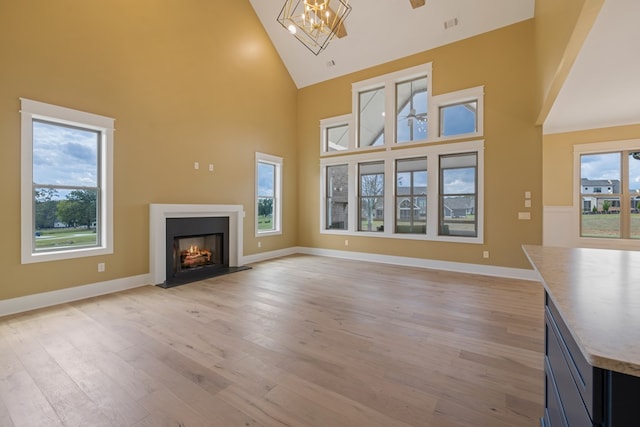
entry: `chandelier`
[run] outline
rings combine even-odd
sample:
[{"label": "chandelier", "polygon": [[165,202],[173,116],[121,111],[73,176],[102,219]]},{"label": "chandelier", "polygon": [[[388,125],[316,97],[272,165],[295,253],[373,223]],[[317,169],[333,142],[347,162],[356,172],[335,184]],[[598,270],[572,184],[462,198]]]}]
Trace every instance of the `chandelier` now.
[{"label": "chandelier", "polygon": [[328,46],[328,44],[334,36],[342,37],[347,34],[342,24],[352,9],[347,0],[286,0],[277,20],[285,28],[313,53],[317,55]]}]

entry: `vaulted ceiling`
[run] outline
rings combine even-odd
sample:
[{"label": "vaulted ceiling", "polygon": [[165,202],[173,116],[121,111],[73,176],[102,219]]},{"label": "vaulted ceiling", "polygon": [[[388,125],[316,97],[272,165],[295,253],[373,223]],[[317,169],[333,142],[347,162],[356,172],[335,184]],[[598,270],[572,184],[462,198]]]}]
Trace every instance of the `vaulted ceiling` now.
[{"label": "vaulted ceiling", "polygon": [[[349,0],[353,9],[346,22],[347,37],[333,39],[325,51],[316,56],[307,49],[276,21],[285,0],[249,0],[298,88],[307,86],[437,47],[534,17],[535,0],[399,0],[376,2],[369,0]],[[545,133],[635,123],[640,123],[640,57],[637,53],[640,40],[640,0],[605,0],[604,6],[545,122]]]}]

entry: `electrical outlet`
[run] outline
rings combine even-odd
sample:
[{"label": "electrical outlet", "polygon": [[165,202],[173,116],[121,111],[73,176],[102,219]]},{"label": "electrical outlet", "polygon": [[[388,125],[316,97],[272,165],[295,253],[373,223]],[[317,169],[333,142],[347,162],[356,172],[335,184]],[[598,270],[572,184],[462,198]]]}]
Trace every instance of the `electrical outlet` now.
[{"label": "electrical outlet", "polygon": [[345,246],[349,246],[349,242],[348,239],[345,239],[345,243],[344,241]]},{"label": "electrical outlet", "polygon": [[97,268],[98,272],[104,272],[105,270],[105,263],[98,263]]},{"label": "electrical outlet", "polygon": [[209,164],[208,166],[208,170],[211,172],[215,171],[214,170],[214,166],[213,164]]},{"label": "electrical outlet", "polygon": [[199,162],[195,161],[197,162],[194,162],[194,169],[197,170],[199,169]]},{"label": "electrical outlet", "polygon": [[524,207],[526,208],[530,208],[531,206],[531,201],[530,199],[526,199],[524,203]]},{"label": "electrical outlet", "polygon": [[483,250],[483,258],[488,259],[489,257],[489,251],[485,250],[484,252]]},{"label": "electrical outlet", "polygon": [[261,241],[258,241],[258,248],[261,248]]}]

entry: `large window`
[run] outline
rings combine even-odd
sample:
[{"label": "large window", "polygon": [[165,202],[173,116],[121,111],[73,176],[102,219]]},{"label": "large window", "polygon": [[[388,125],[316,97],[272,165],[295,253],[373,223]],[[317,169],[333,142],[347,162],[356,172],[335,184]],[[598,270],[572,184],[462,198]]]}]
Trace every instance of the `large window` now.
[{"label": "large window", "polygon": [[403,233],[426,234],[427,206],[427,157],[421,158],[401,159],[396,161],[396,187],[395,191],[396,203],[396,213],[395,217],[396,225],[396,233]]},{"label": "large window", "polygon": [[425,76],[402,82],[396,84],[396,142],[399,143],[409,142],[427,139],[427,127],[428,81],[427,77]]},{"label": "large window", "polygon": [[21,103],[22,131],[22,262],[27,263],[112,253],[112,195],[113,119],[22,98]]},{"label": "large window", "polygon": [[385,139],[385,92],[384,87],[365,90],[358,93],[358,147],[372,147],[384,145]]},{"label": "large window", "polygon": [[472,243],[483,243],[483,141],[460,142],[354,155],[326,157],[321,160],[322,172],[322,233],[380,236],[408,239]]},{"label": "large window", "polygon": [[640,239],[640,144],[637,150],[629,150],[580,154],[580,187],[579,191],[581,207],[580,237],[593,238]]},{"label": "large window", "polygon": [[329,229],[346,230],[348,226],[348,209],[349,205],[348,200],[349,190],[348,167],[345,163],[340,165],[334,165],[326,167],[326,210],[325,212],[326,216],[325,227]]},{"label": "large window", "polygon": [[358,230],[363,231],[384,231],[384,188],[385,182],[384,175],[384,162],[371,162],[359,164],[359,204],[360,218]]},{"label": "large window", "polygon": [[433,95],[431,63],[429,63],[352,84],[352,114],[320,120],[321,136],[321,233],[380,236],[404,239],[473,243],[483,243],[483,140],[484,87],[480,86]]},{"label": "large window", "polygon": [[256,153],[256,235],[279,234],[281,231],[282,217],[281,197],[282,167],[282,158],[260,153]]},{"label": "large window", "polygon": [[468,236],[473,237],[477,236],[477,153],[465,153],[464,154],[446,155],[440,156],[440,224],[439,231],[441,235],[460,236]]}]

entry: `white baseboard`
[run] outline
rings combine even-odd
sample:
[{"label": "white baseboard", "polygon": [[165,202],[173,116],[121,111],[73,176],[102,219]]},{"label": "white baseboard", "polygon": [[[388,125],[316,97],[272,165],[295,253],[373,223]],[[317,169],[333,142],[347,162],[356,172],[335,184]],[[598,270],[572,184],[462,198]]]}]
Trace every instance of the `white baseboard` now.
[{"label": "white baseboard", "polygon": [[242,262],[239,264],[244,265],[264,261],[271,259],[292,255],[299,253],[299,248],[295,247],[292,247],[274,251],[266,252],[244,256],[242,258]]},{"label": "white baseboard", "polygon": [[123,278],[102,282],[57,290],[4,300],[0,300],[0,316],[4,316],[79,300],[111,293],[142,286],[150,285],[149,274],[141,275]]},{"label": "white baseboard", "polygon": [[539,281],[540,279],[537,273],[533,270],[464,263],[407,257],[396,256],[347,251],[323,249],[304,247],[293,247],[287,249],[276,251],[262,253],[245,257],[244,258],[245,263],[258,262],[298,253],[305,254],[373,262],[414,267],[466,273],[497,277],[509,278],[526,280]]}]

